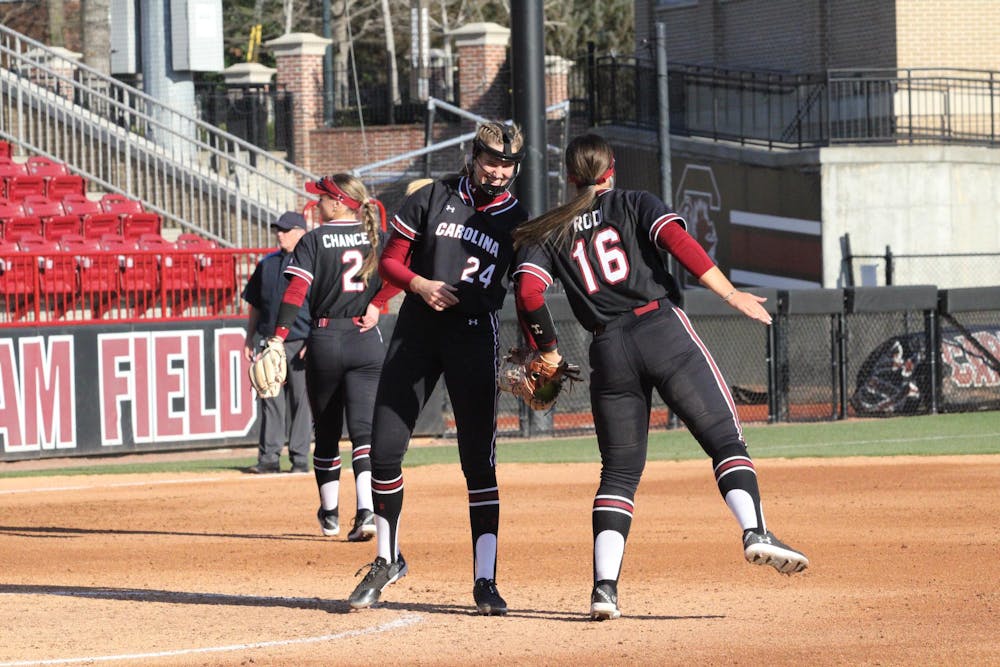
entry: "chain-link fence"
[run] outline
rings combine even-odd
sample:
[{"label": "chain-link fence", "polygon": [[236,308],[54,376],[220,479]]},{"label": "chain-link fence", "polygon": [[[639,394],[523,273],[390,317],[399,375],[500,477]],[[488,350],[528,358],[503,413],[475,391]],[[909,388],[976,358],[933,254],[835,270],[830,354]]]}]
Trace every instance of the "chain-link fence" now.
[{"label": "chain-link fence", "polygon": [[[765,327],[735,312],[707,290],[687,290],[682,305],[729,385],[741,419],[746,422],[800,422],[862,417],[885,417],[974,410],[1000,410],[1000,287],[939,290],[934,286],[913,286],[781,291],[752,288],[753,293],[767,297],[766,307],[775,319],[773,327]],[[556,293],[547,299],[559,333],[561,354],[581,366],[584,379],[561,397],[550,413],[531,412],[508,394],[501,394],[497,435],[515,437],[593,433],[594,424],[590,407],[588,347],[592,336],[574,320],[563,295]],[[510,302],[502,313],[501,350],[521,344],[521,333]],[[678,424],[654,391],[650,428],[658,431]],[[428,409],[444,411],[437,435],[454,436],[454,423],[446,393],[439,389],[438,399]]]}]

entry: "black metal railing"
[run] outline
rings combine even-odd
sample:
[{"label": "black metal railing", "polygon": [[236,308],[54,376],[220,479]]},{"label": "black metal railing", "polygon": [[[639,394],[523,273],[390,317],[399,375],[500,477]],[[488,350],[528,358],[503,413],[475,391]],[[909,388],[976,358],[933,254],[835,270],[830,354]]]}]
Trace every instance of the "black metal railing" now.
[{"label": "black metal railing", "polygon": [[[671,134],[777,148],[806,148],[842,143],[952,143],[970,145],[1000,146],[1000,72],[962,69],[904,69],[830,70],[825,73],[794,73],[754,70],[738,70],[671,62],[668,77]],[[655,65],[651,60],[633,57],[589,55],[578,61],[569,81],[574,113],[584,114],[592,126],[615,125],[657,129],[658,119]]]},{"label": "black metal railing", "polygon": [[293,96],[290,92],[265,87],[200,87],[196,94],[198,108],[202,119],[264,150],[291,152],[294,143],[291,124]]}]

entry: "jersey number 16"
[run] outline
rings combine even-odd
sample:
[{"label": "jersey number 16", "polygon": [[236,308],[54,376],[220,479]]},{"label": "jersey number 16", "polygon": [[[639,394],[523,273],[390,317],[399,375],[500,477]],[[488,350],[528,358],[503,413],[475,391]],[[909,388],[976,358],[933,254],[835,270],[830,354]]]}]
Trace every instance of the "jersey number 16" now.
[{"label": "jersey number 16", "polygon": [[[596,268],[600,271],[604,284],[615,284],[621,282],[627,278],[629,273],[629,265],[626,253],[620,246],[621,239],[617,231],[613,228],[606,228],[594,235],[592,239],[593,253],[597,259]],[[593,267],[587,254],[585,239],[576,239],[571,255],[579,267],[588,293],[596,293],[599,288]]]}]

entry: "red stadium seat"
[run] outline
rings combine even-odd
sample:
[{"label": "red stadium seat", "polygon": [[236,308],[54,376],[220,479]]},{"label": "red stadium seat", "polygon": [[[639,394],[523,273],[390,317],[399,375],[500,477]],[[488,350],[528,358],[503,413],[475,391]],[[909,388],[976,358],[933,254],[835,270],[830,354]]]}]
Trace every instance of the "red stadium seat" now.
[{"label": "red stadium seat", "polygon": [[16,175],[4,177],[4,197],[9,201],[20,201],[30,195],[44,195],[45,191],[45,183],[43,177],[32,175]]},{"label": "red stadium seat", "polygon": [[32,235],[22,237],[17,246],[23,252],[38,253],[39,279],[39,295],[43,297],[45,306],[55,318],[60,318],[75,305],[77,289],[76,263],[73,256],[63,252],[59,244]]},{"label": "red stadium seat", "polygon": [[2,236],[3,226],[8,220],[24,216],[23,208],[20,202],[10,202],[4,199],[0,199],[0,236]]},{"label": "red stadium seat", "polygon": [[160,216],[154,213],[141,212],[121,215],[121,223],[122,235],[128,238],[139,238],[146,234],[155,234],[159,235],[161,232],[161,221]]},{"label": "red stadium seat", "polygon": [[35,236],[41,238],[43,234],[43,228],[41,219],[37,217],[27,216],[23,216],[3,220],[3,238],[8,241],[19,242],[24,236]]},{"label": "red stadium seat", "polygon": [[204,251],[196,255],[198,269],[197,280],[198,292],[204,299],[209,312],[213,314],[227,305],[234,297],[238,290],[238,282],[236,276],[236,256],[230,251],[219,248],[216,242],[197,235],[188,233],[179,235],[176,244],[181,248]]},{"label": "red stadium seat", "polygon": [[6,311],[12,313],[14,319],[21,319],[27,311],[34,307],[39,275],[38,263],[34,258],[20,251],[16,243],[0,239],[0,296]]},{"label": "red stadium seat", "polygon": [[21,205],[24,211],[25,215],[38,217],[44,219],[52,217],[65,215],[64,207],[60,201],[51,201],[43,195],[29,195],[22,200]]},{"label": "red stadium seat", "polygon": [[103,196],[101,200],[101,206],[103,211],[107,213],[114,213],[120,215],[145,212],[141,202],[137,200],[131,199],[123,195],[112,193],[108,193]]},{"label": "red stadium seat", "polygon": [[80,217],[69,215],[51,217],[44,220],[42,225],[43,231],[43,236],[50,241],[59,241],[65,236],[69,234],[78,234],[82,229]]},{"label": "red stadium seat", "polygon": [[24,163],[15,161],[8,157],[0,157],[0,178],[5,178],[24,175],[29,175],[26,165]]},{"label": "red stadium seat", "polygon": [[119,275],[119,285],[122,298],[138,312],[143,312],[152,304],[158,288],[159,270],[156,255],[140,253],[137,240],[127,239],[117,234],[104,234],[101,238],[102,248],[118,253]]},{"label": "red stadium seat", "polygon": [[54,202],[37,195],[31,195],[21,203],[26,215],[41,218],[43,236],[49,240],[57,240],[62,234],[79,232],[81,228],[81,219],[75,215],[66,215],[62,203],[57,201]]},{"label": "red stadium seat", "polygon": [[71,193],[63,196],[62,201],[63,206],[67,213],[73,213],[79,215],[104,212],[103,211],[99,202],[91,199],[84,194],[76,193]]},{"label": "red stadium seat", "polygon": [[69,172],[65,164],[50,159],[43,156],[32,156],[27,158],[26,165],[29,174],[45,177],[50,176],[67,175]]},{"label": "red stadium seat", "polygon": [[90,238],[102,239],[102,237],[109,234],[117,236],[120,236],[120,220],[116,214],[108,213],[98,213],[94,214],[88,214],[83,216],[81,229],[83,236]]},{"label": "red stadium seat", "polygon": [[6,141],[0,141],[0,158],[10,158],[12,154],[12,149],[10,143]]},{"label": "red stadium seat", "polygon": [[120,290],[119,277],[120,272],[118,258],[110,253],[105,252],[100,240],[95,238],[86,238],[79,234],[66,234],[60,241],[60,246],[64,252],[72,254],[77,267],[80,295],[89,306],[93,318],[100,319],[118,299]]},{"label": "red stadium seat", "polygon": [[86,189],[86,182],[83,177],[78,175],[67,174],[65,175],[50,176],[45,178],[45,196],[52,200],[60,200],[69,194],[76,194],[85,195]]},{"label": "red stadium seat", "polygon": [[138,242],[141,249],[158,251],[163,253],[157,256],[160,273],[160,284],[167,306],[175,316],[180,314],[193,303],[197,295],[197,287],[196,278],[198,269],[196,254],[179,249],[174,243],[165,239],[157,233],[146,233],[141,235]]}]

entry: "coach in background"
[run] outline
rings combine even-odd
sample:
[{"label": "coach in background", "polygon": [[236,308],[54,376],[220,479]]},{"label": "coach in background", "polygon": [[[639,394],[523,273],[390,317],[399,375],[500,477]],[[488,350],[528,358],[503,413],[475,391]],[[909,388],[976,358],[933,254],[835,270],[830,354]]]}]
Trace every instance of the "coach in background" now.
[{"label": "coach in background", "polygon": [[[305,345],[310,329],[308,304],[303,304],[285,342],[288,364],[287,381],[276,398],[259,400],[262,417],[257,464],[246,470],[252,474],[280,473],[279,461],[282,448],[287,440],[292,473],[307,473],[309,469],[310,448],[312,440],[312,416],[306,390],[305,365]],[[306,220],[301,213],[287,210],[270,227],[277,235],[279,249],[261,259],[244,289],[242,297],[250,306],[244,352],[245,358],[252,363],[256,347],[275,334],[278,312],[283,295],[289,282],[284,273],[291,260],[294,249],[307,230]]]}]

